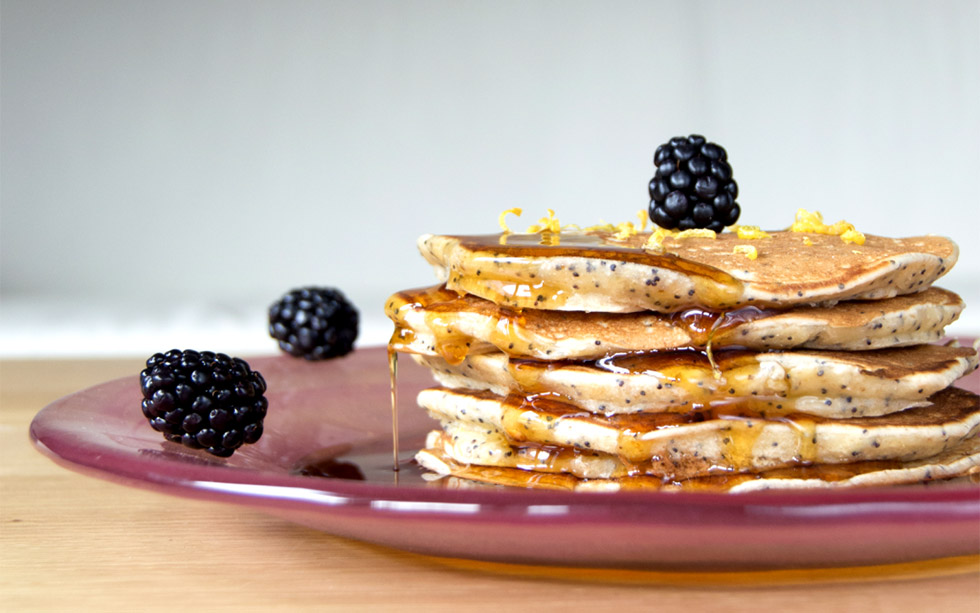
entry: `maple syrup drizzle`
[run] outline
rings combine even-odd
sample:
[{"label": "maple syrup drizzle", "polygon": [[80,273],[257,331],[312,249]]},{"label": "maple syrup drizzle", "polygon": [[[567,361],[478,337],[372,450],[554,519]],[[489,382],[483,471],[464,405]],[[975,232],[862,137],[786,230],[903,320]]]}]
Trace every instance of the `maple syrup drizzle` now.
[{"label": "maple syrup drizzle", "polygon": [[[677,480],[652,467],[663,459],[641,443],[620,442],[620,452],[612,455],[622,466],[623,476],[614,476],[613,480],[622,489],[675,489],[701,491],[725,491],[739,484],[756,479],[815,479],[833,481],[848,479],[867,471],[901,469],[905,465],[898,461],[871,461],[834,465],[816,464],[816,426],[829,420],[792,413],[773,417],[755,411],[752,404],[738,401],[722,406],[696,406],[687,414],[644,413],[608,416],[596,415],[566,404],[551,394],[512,393],[505,401],[505,430],[520,458],[516,468],[470,465],[454,468],[452,475],[477,482],[528,488],[573,489],[584,481],[570,473],[570,465],[585,454],[596,455],[596,451],[539,441],[535,429],[524,428],[520,416],[528,410],[545,415],[542,424],[557,420],[576,418],[602,422],[622,429],[620,441],[635,441],[635,434],[713,419],[724,419],[732,422],[724,455],[728,465],[709,467],[707,475]],[[391,382],[393,453],[391,469],[383,469],[380,457],[373,453],[348,456],[333,450],[322,450],[298,462],[294,473],[328,478],[400,483],[397,399],[397,350],[390,344],[388,351]],[[755,444],[763,429],[756,419],[761,418],[786,424],[797,431],[797,453],[794,466],[750,473]],[[410,471],[408,483],[438,487],[451,485],[446,479],[427,483],[420,471]],[[537,428],[538,433],[547,431],[547,424]],[[393,340],[403,338],[396,329]]]},{"label": "maple syrup drizzle", "polygon": [[524,278],[519,274],[501,271],[499,264],[505,263],[521,271],[535,270],[542,259],[560,257],[588,258],[594,261],[627,262],[655,269],[668,270],[683,274],[694,285],[696,294],[710,303],[723,304],[735,304],[742,293],[742,282],[720,269],[667,253],[657,254],[643,250],[637,241],[609,242],[610,233],[563,233],[559,240],[543,240],[539,234],[475,235],[452,237],[459,241],[460,246],[469,251],[476,270],[451,270],[447,284],[449,288],[487,297],[493,297],[494,302],[525,308],[560,308],[575,290],[574,284],[550,283],[544,280]]},{"label": "maple syrup drizzle", "polygon": [[[852,464],[799,466],[768,470],[760,473],[722,473],[684,479],[675,479],[637,473],[611,479],[620,490],[725,492],[740,484],[760,479],[818,480],[827,482],[842,481],[868,472],[904,469],[905,465],[898,461],[865,461]],[[451,475],[473,482],[513,487],[561,490],[573,490],[589,480],[565,473],[534,472],[520,468],[496,467],[475,465],[455,466]],[[976,474],[922,484],[931,487],[956,487],[966,484],[979,482]]]},{"label": "maple syrup drizzle", "polygon": [[[464,296],[443,286],[436,286],[402,291],[395,294],[386,306],[386,312],[395,323],[396,329],[391,342],[398,350],[412,352],[411,344],[416,341],[416,333],[407,322],[408,313],[421,313],[428,331],[434,339],[432,350],[452,365],[461,363],[469,353],[475,338],[460,331],[453,324],[458,314],[472,309]],[[682,329],[690,339],[690,348],[704,348],[709,363],[714,367],[717,379],[718,368],[714,358],[716,339],[746,324],[773,315],[776,311],[750,307],[726,311],[714,311],[698,308],[687,309],[673,314],[639,313],[638,317],[661,317],[667,324]],[[531,342],[524,333],[528,325],[528,317],[534,315],[535,311],[488,304],[485,316],[496,319],[496,324],[488,330],[486,338],[481,339],[513,357],[525,356]],[[616,318],[633,317],[632,313],[613,315],[613,326]]]},{"label": "maple syrup drizzle", "polygon": [[398,407],[398,395],[397,382],[398,370],[397,366],[398,358],[398,353],[389,342],[388,351],[387,349],[390,380],[391,413],[392,425],[392,441],[393,471],[397,473],[399,470],[399,442]]},{"label": "maple syrup drizzle", "polygon": [[[757,479],[819,479],[825,481],[844,480],[868,471],[905,468],[900,461],[869,461],[836,465],[816,464],[816,424],[831,420],[792,413],[780,416],[769,416],[752,408],[757,400],[729,399],[730,403],[713,406],[696,406],[687,414],[645,413],[607,416],[597,415],[566,404],[551,394],[512,393],[505,401],[505,430],[521,460],[516,468],[469,465],[455,468],[452,474],[472,481],[527,488],[573,489],[584,480],[569,473],[570,465],[585,454],[597,455],[595,451],[536,440],[548,425],[527,428],[526,411],[545,415],[543,422],[576,418],[602,422],[621,428],[619,452],[613,456],[622,465],[625,475],[613,478],[621,489],[675,489],[705,491],[725,491],[738,484]],[[647,446],[633,442],[644,432],[704,421],[710,419],[724,419],[732,422],[724,455],[728,465],[710,467],[706,476],[683,479],[660,475],[651,467],[662,459]],[[392,467],[382,470],[377,454],[347,456],[328,449],[298,462],[294,473],[328,478],[385,481],[385,473],[399,485],[399,445],[397,389],[397,344],[405,339],[405,333],[396,329],[388,348],[392,409]],[[793,466],[751,473],[755,443],[763,430],[759,418],[784,423],[797,431],[797,455]],[[617,360],[606,360],[622,369],[624,360],[635,360],[649,368],[652,360],[666,360],[666,355],[644,355],[614,356]],[[421,472],[412,471],[410,482],[440,487],[450,485],[446,480],[426,482]],[[699,360],[689,350],[687,361]],[[737,351],[728,358],[739,358]]]},{"label": "maple syrup drizzle", "polygon": [[646,251],[630,242],[607,242],[608,233],[562,233],[560,240],[542,241],[539,234],[509,234],[505,243],[501,244],[499,234],[454,236],[462,246],[473,252],[486,251],[500,257],[512,258],[533,257],[537,258],[571,256],[599,260],[624,261],[689,273],[708,278],[721,284],[741,285],[736,279],[722,270],[668,253],[656,254]]},{"label": "maple syrup drizzle", "polygon": [[[558,451],[563,449],[570,453],[584,453],[595,450],[579,448],[559,440],[556,428],[562,420],[573,419],[615,430],[617,434],[616,450],[605,451],[615,455],[624,466],[631,467],[630,474],[648,473],[649,469],[641,468],[659,459],[658,450],[662,442],[645,436],[649,433],[715,420],[726,422],[716,434],[723,444],[725,464],[713,467],[714,471],[747,472],[757,466],[755,448],[767,425],[783,424],[792,431],[796,450],[792,461],[797,465],[807,466],[817,462],[817,425],[831,420],[790,412],[784,415],[772,416],[756,408],[751,400],[735,400],[723,405],[695,405],[688,413],[639,413],[604,415],[589,412],[567,403],[565,399],[549,393],[512,392],[503,401],[502,427],[508,438],[518,445],[536,445],[550,451],[546,457],[565,458]],[[554,466],[543,465],[541,469],[555,470]]]},{"label": "maple syrup drizzle", "polygon": [[[357,449],[330,447],[318,450],[298,460],[291,470],[292,474],[332,479],[369,482],[373,484],[400,485],[427,485],[422,472],[413,470],[392,471],[389,450],[380,446],[370,445],[368,447]],[[399,463],[404,464],[410,460],[406,458]]]},{"label": "maple syrup drizzle", "polygon": [[[474,293],[477,285],[505,298],[504,304],[517,305],[516,309],[501,308],[489,341],[511,356],[508,367],[520,391],[509,395],[504,402],[503,429],[521,450],[526,462],[519,476],[491,467],[466,467],[474,479],[482,472],[485,480],[530,486],[548,486],[569,464],[585,450],[551,441],[549,430],[564,419],[583,419],[619,429],[616,457],[630,476],[647,475],[650,462],[659,461],[652,444],[641,440],[644,433],[713,419],[726,420],[723,457],[728,465],[716,468],[730,474],[690,480],[691,488],[722,489],[759,475],[736,474],[753,467],[755,445],[764,429],[764,420],[783,422],[797,433],[796,468],[830,479],[848,477],[847,468],[810,466],[817,458],[816,430],[819,419],[796,414],[787,401],[787,412],[768,416],[761,400],[726,397],[720,402],[695,405],[689,413],[640,413],[600,416],[564,403],[539,385],[541,372],[569,363],[520,359],[504,347],[521,346],[521,330],[527,326],[523,306],[537,307],[541,301],[560,307],[568,297],[569,288],[539,280],[517,279],[507,274],[493,275],[491,263],[505,260],[520,267],[521,259],[568,256],[637,263],[684,273],[692,279],[700,293],[725,298],[741,291],[741,283],[723,271],[669,254],[653,254],[630,246],[605,243],[601,236],[590,234],[561,235],[560,240],[543,240],[540,234],[457,237],[464,247],[479,254],[474,260],[488,264],[479,275],[451,271],[448,286],[400,291],[385,308],[396,325],[388,349],[391,386],[393,470],[397,481],[399,450],[397,382],[397,351],[411,351],[416,334],[405,321],[403,310],[422,310],[428,328],[436,339],[434,350],[450,364],[459,364],[466,358],[473,339],[454,328],[455,314],[466,310],[462,292]],[[714,340],[746,323],[771,315],[773,311],[750,307],[727,311],[690,308],[663,317],[687,332],[695,349],[618,354],[586,363],[614,372],[642,372],[683,387],[699,387],[692,373],[703,374],[706,366],[718,379],[723,371],[734,380],[759,365],[749,352],[727,349],[717,354],[713,349]]]},{"label": "maple syrup drizzle", "polygon": [[720,335],[732,331],[745,324],[777,314],[778,311],[750,306],[731,310],[725,310],[721,311],[698,308],[690,308],[666,316],[672,324],[681,327],[688,333],[692,340],[691,344],[696,347],[707,347]]}]

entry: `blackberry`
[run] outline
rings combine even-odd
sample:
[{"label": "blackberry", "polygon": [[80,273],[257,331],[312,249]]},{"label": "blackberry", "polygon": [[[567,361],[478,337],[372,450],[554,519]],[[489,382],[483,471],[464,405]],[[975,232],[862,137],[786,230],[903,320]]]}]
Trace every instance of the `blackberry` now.
[{"label": "blackberry", "polygon": [[332,288],[308,287],[291,290],[269,308],[269,334],[279,341],[280,348],[291,355],[311,360],[318,360],[345,355],[351,351],[358,332],[358,312],[340,291]]},{"label": "blackberry", "polygon": [[658,147],[654,155],[655,175],[649,184],[649,215],[653,222],[666,229],[681,229],[706,228],[719,232],[736,222],[740,214],[740,208],[736,201],[738,194],[738,186],[732,178],[732,172],[725,149],[699,135],[691,135],[687,137],[676,137]]},{"label": "blackberry", "polygon": [[166,439],[193,448],[203,448],[213,455],[227,457],[243,444],[255,443],[262,435],[268,401],[264,396],[266,385],[261,373],[251,370],[246,361],[220,353],[173,349],[165,353],[156,353],[148,359],[140,377],[143,413],[153,428],[162,433]]}]

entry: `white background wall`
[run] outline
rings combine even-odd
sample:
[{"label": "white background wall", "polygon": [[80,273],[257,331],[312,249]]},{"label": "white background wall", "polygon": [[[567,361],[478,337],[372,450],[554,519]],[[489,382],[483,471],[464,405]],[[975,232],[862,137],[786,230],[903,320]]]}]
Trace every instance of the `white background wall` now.
[{"label": "white background wall", "polygon": [[[699,131],[727,148],[741,192],[742,222],[775,229],[789,224],[797,207],[821,210],[830,222],[845,218],[865,232],[896,236],[935,232],[953,237],[961,246],[961,263],[942,281],[980,312],[980,4],[976,1],[530,2],[76,1],[4,0],[0,5],[0,123],[0,275],[0,353],[150,352],[176,345],[250,352],[274,349],[263,327],[265,307],[289,288],[307,283],[344,289],[365,315],[365,342],[383,341],[382,301],[392,290],[431,283],[432,275],[413,247],[422,232],[481,233],[495,231],[498,212],[514,205],[526,209],[522,227],[553,207],[563,222],[625,221],[646,207],[653,149],[671,136]],[[953,331],[980,333],[979,319],[967,317]]]}]

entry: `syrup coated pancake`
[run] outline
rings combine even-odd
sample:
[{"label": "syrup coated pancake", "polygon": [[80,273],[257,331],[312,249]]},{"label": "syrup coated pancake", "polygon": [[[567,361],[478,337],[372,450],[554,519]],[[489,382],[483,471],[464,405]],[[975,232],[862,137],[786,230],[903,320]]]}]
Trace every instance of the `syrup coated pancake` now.
[{"label": "syrup coated pancake", "polygon": [[[425,235],[419,239],[419,250],[450,289],[466,292],[505,306],[553,310],[597,312],[633,312],[647,310],[669,313],[695,307],[724,311],[746,306],[787,308],[798,305],[829,304],[844,300],[879,299],[923,291],[953,266],[959,251],[951,240],[935,236],[896,239],[867,235],[863,246],[843,241],[839,236],[781,231],[762,239],[746,240],[726,231],[714,238],[666,238],[664,254],[655,254],[642,248],[650,234],[640,234],[615,242],[610,233],[563,232],[549,236],[551,244],[542,244],[541,234],[519,234],[457,237]],[[739,244],[754,247],[759,255],[754,260],[734,251]]]},{"label": "syrup coated pancake", "polygon": [[560,456],[560,449],[577,449],[576,453],[556,468],[581,476],[608,478],[620,475],[625,465],[629,472],[674,479],[766,470],[809,464],[844,464],[861,461],[890,461],[909,462],[935,456],[975,436],[980,428],[980,405],[977,394],[951,387],[933,396],[929,405],[882,417],[835,420],[797,415],[768,420],[754,415],[692,414],[640,414],[606,417],[587,413],[552,399],[537,397],[530,402],[513,396],[505,398],[489,393],[435,388],[421,391],[417,402],[441,423],[446,437],[439,448],[460,463],[509,467],[515,460],[514,445],[529,443],[547,447]]},{"label": "syrup coated pancake", "polygon": [[875,301],[844,302],[832,307],[798,307],[787,311],[763,310],[749,307],[722,315],[696,309],[671,315],[648,312],[624,313],[590,313],[525,309],[519,312],[477,297],[438,286],[398,292],[388,299],[385,312],[397,325],[392,345],[400,351],[444,357],[448,362],[457,362],[469,353],[483,353],[499,350],[508,354],[542,360],[597,359],[616,353],[693,347],[737,345],[754,349],[802,349],[863,350],[932,342],[942,338],[944,328],[958,318],[964,303],[955,293],[933,287],[919,293]]},{"label": "syrup coated pancake", "polygon": [[825,352],[815,351],[753,352],[734,350],[714,352],[716,371],[705,354],[693,351],[680,351],[619,355],[592,362],[543,362],[510,358],[501,352],[469,355],[456,366],[436,356],[412,356],[430,369],[438,382],[447,387],[492,391],[496,394],[555,394],[582,409],[595,413],[614,414],[645,412],[687,412],[699,405],[725,405],[735,402],[772,415],[794,411],[822,417],[847,418],[882,415],[926,404],[928,398],[977,367],[978,358],[976,349],[941,345],[921,345],[861,352]]},{"label": "syrup coated pancake", "polygon": [[[749,473],[690,478],[686,480],[673,480],[644,475],[584,478],[568,472],[546,470],[539,461],[520,462],[502,461],[492,465],[471,464],[458,460],[445,450],[445,435],[435,431],[429,438],[429,444],[415,456],[419,464],[436,475],[458,480],[449,483],[452,487],[469,488],[474,481],[498,485],[560,490],[597,491],[642,490],[687,491],[725,491],[733,493],[773,489],[818,489],[901,485],[949,479],[980,473],[980,436],[967,439],[932,457],[908,462],[862,462],[832,466],[816,465]],[[531,466],[538,467],[535,472],[530,471]]]}]

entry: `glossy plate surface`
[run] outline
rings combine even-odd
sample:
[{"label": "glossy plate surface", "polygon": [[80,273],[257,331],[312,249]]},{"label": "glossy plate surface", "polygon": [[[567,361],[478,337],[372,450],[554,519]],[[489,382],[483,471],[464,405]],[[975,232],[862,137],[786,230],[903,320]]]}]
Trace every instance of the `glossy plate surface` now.
[{"label": "glossy plate surface", "polygon": [[[39,412],[30,428],[36,447],[57,462],[79,472],[161,492],[252,507],[328,533],[426,554],[502,562],[603,567],[734,570],[886,564],[980,553],[980,484],[970,483],[827,492],[765,492],[736,495],[705,493],[571,493],[494,488],[450,489],[420,479],[417,467],[404,461],[398,474],[391,470],[391,416],[386,349],[373,347],[333,361],[312,363],[284,356],[248,360],[268,380],[270,405],[263,438],[225,460],[169,443],[149,427],[141,413],[138,376],[111,381],[60,399]],[[410,458],[434,423],[413,404],[416,391],[431,384],[428,374],[403,357],[400,363],[400,440],[404,458]],[[958,384],[973,391],[980,391],[980,373],[975,372]],[[299,474],[302,467],[348,478],[328,478]],[[327,460],[340,452],[350,459],[342,463]],[[349,479],[359,469],[365,480]]]}]

